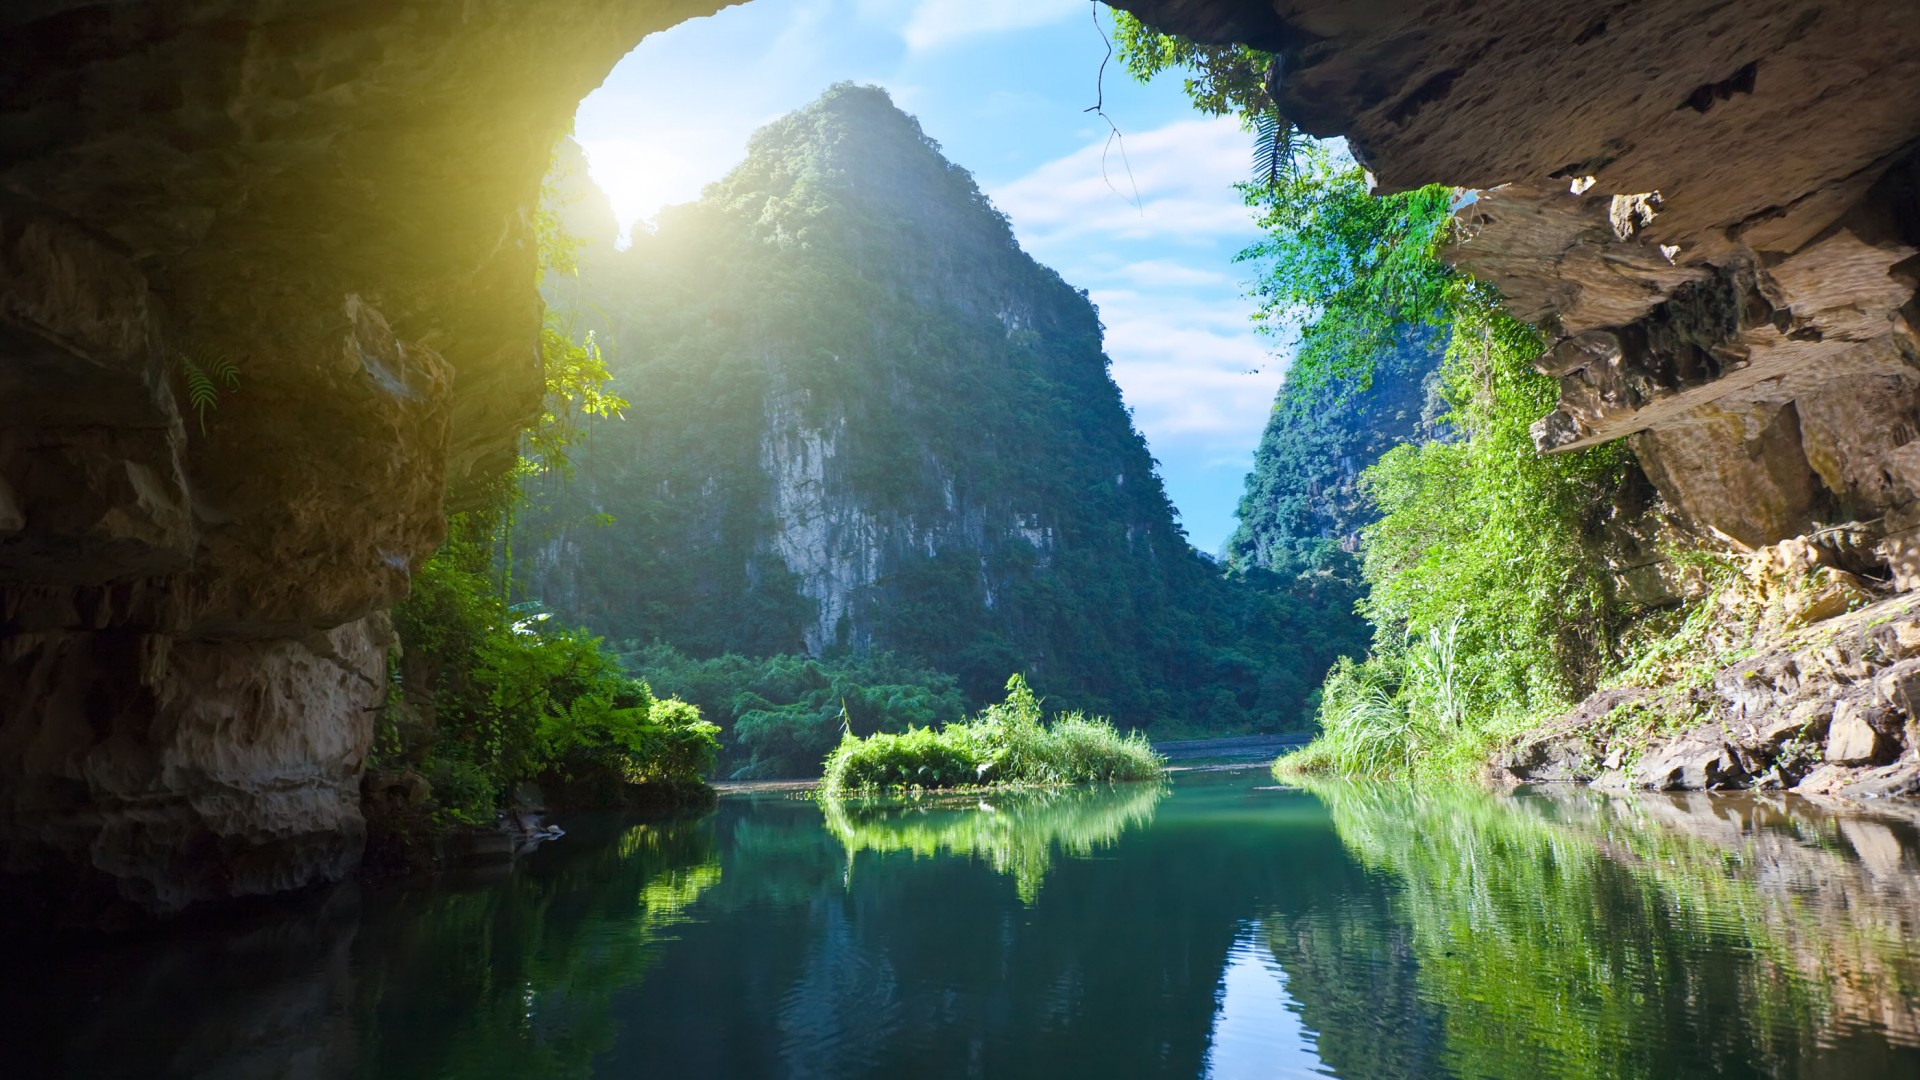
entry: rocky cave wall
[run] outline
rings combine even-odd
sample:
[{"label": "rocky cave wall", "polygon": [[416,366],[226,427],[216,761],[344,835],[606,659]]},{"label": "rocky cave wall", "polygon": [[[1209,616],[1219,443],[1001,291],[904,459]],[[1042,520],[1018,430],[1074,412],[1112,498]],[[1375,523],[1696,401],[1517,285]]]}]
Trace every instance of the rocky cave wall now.
[{"label": "rocky cave wall", "polygon": [[1284,113],[1315,136],[1344,135],[1384,189],[1445,182],[1473,192],[1451,260],[1504,289],[1515,315],[1547,326],[1556,343],[1537,366],[1562,382],[1561,405],[1534,428],[1545,453],[1625,438],[1682,525],[1741,549],[1848,522],[1902,590],[1920,585],[1920,314],[1920,8],[1907,0],[1751,4],[1730,0],[1678,0],[1662,3],[1497,0],[1493,2],[1117,0],[1150,24],[1210,41],[1241,40],[1282,57],[1277,99]]},{"label": "rocky cave wall", "polygon": [[[713,0],[549,4],[523,0],[169,0],[111,4],[29,0],[0,9],[0,824],[0,893],[42,922],[98,922],[338,877],[359,860],[358,778],[387,682],[388,609],[441,537],[444,507],[472,500],[513,458],[518,432],[539,408],[538,301],[529,218],[551,150],[579,101],[645,33],[715,9]],[[203,411],[186,394],[190,366],[214,374],[226,361],[238,374]]]}]

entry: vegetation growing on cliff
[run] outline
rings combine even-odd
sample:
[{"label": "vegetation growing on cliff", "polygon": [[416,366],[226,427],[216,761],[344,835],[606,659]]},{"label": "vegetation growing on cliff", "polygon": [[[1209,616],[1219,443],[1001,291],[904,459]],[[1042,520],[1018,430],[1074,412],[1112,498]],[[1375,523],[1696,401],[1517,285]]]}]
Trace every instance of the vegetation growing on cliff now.
[{"label": "vegetation growing on cliff", "polygon": [[1041,703],[1020,675],[1007,681],[1007,698],[969,720],[937,728],[914,728],[902,733],[879,733],[862,738],[848,731],[826,760],[822,790],[828,794],[891,789],[930,789],[985,785],[1051,785],[1103,781],[1134,781],[1158,778],[1162,761],[1137,731],[1122,737],[1109,721],[1075,712],[1059,713],[1049,722],[1043,719]]},{"label": "vegetation growing on cliff", "polygon": [[1449,421],[1462,438],[1396,447],[1363,474],[1362,485],[1383,516],[1362,530],[1367,598],[1360,607],[1375,629],[1369,659],[1337,666],[1328,678],[1319,718],[1325,738],[1297,764],[1365,774],[1458,773],[1476,769],[1492,741],[1568,707],[1621,658],[1616,644],[1629,612],[1616,598],[1597,542],[1599,522],[1632,466],[1624,447],[1612,446],[1548,457],[1535,452],[1527,426],[1552,405],[1558,385],[1529,366],[1540,349],[1536,332],[1465,289],[1448,305],[1454,331],[1443,374]]},{"label": "vegetation growing on cliff", "polygon": [[629,676],[598,639],[583,630],[547,629],[543,619],[510,609],[502,596],[491,537],[483,524],[463,515],[453,520],[454,536],[416,576],[411,596],[395,610],[396,628],[404,645],[398,672],[410,705],[395,703],[383,720],[375,766],[417,768],[426,778],[443,821],[487,825],[516,782],[535,779],[552,788],[551,795],[579,804],[616,805],[638,798],[671,803],[700,788],[715,758],[717,729],[686,702],[656,698],[645,683]]},{"label": "vegetation growing on cliff", "polygon": [[[380,720],[371,765],[377,769],[414,769],[427,780],[436,824],[489,825],[520,781],[539,780],[553,796],[576,805],[619,805],[641,800],[665,805],[709,797],[703,777],[715,762],[717,728],[686,702],[655,697],[646,683],[629,676],[599,638],[582,629],[557,629],[537,607],[513,604],[513,522],[534,480],[566,476],[594,418],[619,419],[628,402],[608,388],[609,373],[592,333],[576,334],[560,311],[547,310],[538,346],[546,390],[541,414],[522,435],[519,458],[498,479],[483,507],[451,516],[447,543],[413,574],[410,595],[392,612],[400,646],[393,661],[393,689]],[[577,244],[550,207],[534,218],[543,275],[577,275]]]},{"label": "vegetation growing on cliff", "polygon": [[1358,583],[1358,541],[1361,528],[1378,518],[1378,511],[1359,483],[1359,472],[1397,444],[1447,436],[1438,370],[1445,343],[1437,333],[1414,331],[1395,348],[1377,358],[1370,387],[1355,388],[1332,379],[1315,385],[1290,382],[1282,386],[1256,452],[1238,510],[1240,525],[1227,545],[1228,557],[1235,566],[1261,566],[1283,573],[1324,566]]},{"label": "vegetation growing on cliff", "polygon": [[[1354,599],[1345,584],[1282,575],[1225,580],[1219,566],[1191,549],[1108,371],[1097,311],[1082,293],[1027,256],[977,185],[877,89],[844,84],[754,135],[747,160],[694,204],[662,212],[657,228],[583,276],[580,304],[603,313],[614,332],[607,359],[618,391],[646,406],[647,423],[603,426],[578,458],[578,476],[520,521],[520,593],[618,639],[665,643],[699,660],[890,651],[952,676],[975,707],[996,699],[1010,672],[1021,672],[1058,703],[1167,734],[1300,727],[1305,698],[1352,636],[1327,631]],[[767,747],[766,769],[794,760],[811,735],[785,749]]]}]

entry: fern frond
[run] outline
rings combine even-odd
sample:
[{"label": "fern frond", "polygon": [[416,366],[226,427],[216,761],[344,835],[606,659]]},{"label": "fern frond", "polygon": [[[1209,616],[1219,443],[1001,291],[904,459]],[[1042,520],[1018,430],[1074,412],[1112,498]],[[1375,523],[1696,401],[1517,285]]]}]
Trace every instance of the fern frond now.
[{"label": "fern frond", "polygon": [[223,353],[213,352],[204,355],[204,361],[207,372],[215,381],[225,385],[228,390],[237,389],[239,385],[239,370],[237,364],[229,357]]},{"label": "fern frond", "polygon": [[1255,183],[1271,189],[1278,187],[1283,176],[1290,176],[1293,168],[1295,129],[1291,123],[1277,112],[1270,111],[1255,118],[1254,129],[1256,140],[1253,162]]},{"label": "fern frond", "polygon": [[206,415],[209,409],[217,408],[223,385],[229,391],[239,389],[239,366],[226,354],[216,351],[199,350],[195,356],[183,351],[175,352],[180,365],[188,403],[194,412],[202,432],[206,432]]}]

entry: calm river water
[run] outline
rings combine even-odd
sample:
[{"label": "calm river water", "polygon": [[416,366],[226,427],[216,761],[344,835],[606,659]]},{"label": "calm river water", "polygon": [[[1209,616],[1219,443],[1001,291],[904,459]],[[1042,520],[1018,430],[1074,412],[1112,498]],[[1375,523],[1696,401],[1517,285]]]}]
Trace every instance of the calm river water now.
[{"label": "calm river water", "polygon": [[1261,771],[1179,774],[1168,783],[955,799],[829,805],[783,796],[732,797],[697,821],[584,825],[505,872],[380,889],[351,887],[275,913],[7,973],[0,999],[0,1074],[23,1077],[725,1078],[730,1077],[1407,1077],[1920,1077],[1920,805],[1834,811],[1790,798],[1411,791],[1381,786],[1278,787]]}]

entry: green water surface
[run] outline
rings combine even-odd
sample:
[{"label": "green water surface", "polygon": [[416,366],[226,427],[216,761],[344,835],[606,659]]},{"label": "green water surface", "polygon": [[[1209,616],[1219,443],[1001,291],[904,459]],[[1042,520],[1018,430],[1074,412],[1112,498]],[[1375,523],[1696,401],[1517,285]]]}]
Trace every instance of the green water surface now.
[{"label": "green water surface", "polygon": [[6,975],[3,1075],[41,1077],[887,1077],[1495,1077],[1920,1077],[1920,807],[1823,808],[1790,797],[1620,796],[1565,790],[1504,795],[1345,785],[1281,788],[1261,771],[1180,774],[1164,784],[915,800],[821,803],[779,794],[728,798],[705,818],[663,823],[576,822],[570,835],[501,870],[384,887],[347,887],[287,908],[73,955]]}]

